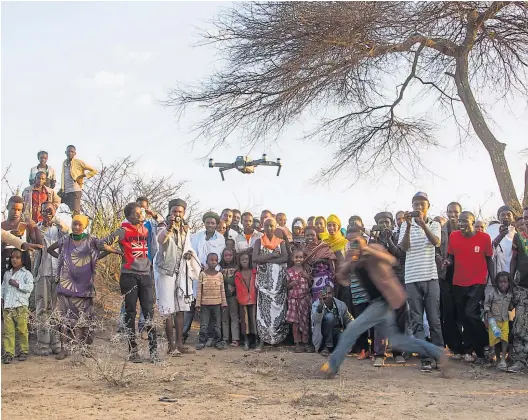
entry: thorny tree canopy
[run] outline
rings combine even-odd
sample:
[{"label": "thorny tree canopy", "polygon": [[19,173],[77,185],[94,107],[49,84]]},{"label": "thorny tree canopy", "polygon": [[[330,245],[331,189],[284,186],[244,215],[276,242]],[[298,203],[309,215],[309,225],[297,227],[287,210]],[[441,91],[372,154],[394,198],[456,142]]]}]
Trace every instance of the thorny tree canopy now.
[{"label": "thorny tree canopy", "polygon": [[[222,143],[236,130],[247,135],[254,143],[272,132],[278,133],[305,110],[337,109],[338,116],[320,120],[321,125],[309,135],[336,146],[336,162],[323,173],[329,178],[344,167],[358,167],[358,175],[376,164],[382,167],[398,169],[417,161],[417,149],[435,144],[430,121],[422,117],[405,118],[398,115],[398,107],[409,85],[415,83],[437,94],[439,102],[455,116],[455,107],[464,105],[474,129],[488,151],[505,201],[515,192],[503,153],[504,147],[491,134],[471,90],[493,86],[494,91],[504,95],[527,91],[525,72],[528,61],[528,6],[523,2],[253,2],[239,4],[223,12],[213,21],[215,30],[204,34],[205,43],[213,43],[228,64],[197,87],[171,90],[166,104],[181,110],[191,103],[206,111],[206,117],[197,125],[198,135],[215,141],[215,146]],[[384,87],[382,81],[404,71],[404,76],[397,86]],[[501,176],[509,179],[506,197],[501,184]],[[494,159],[496,149],[504,161]]]}]

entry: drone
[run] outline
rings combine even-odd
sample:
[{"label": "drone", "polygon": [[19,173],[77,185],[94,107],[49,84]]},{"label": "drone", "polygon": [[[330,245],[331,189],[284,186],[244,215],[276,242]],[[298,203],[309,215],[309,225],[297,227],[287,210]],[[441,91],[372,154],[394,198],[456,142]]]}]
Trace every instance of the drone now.
[{"label": "drone", "polygon": [[261,159],[253,160],[248,156],[238,156],[234,163],[215,163],[213,159],[209,159],[209,168],[220,167],[219,171],[223,182],[225,180],[223,172],[232,169],[236,169],[240,172],[244,174],[250,174],[254,173],[255,167],[260,165],[269,166],[278,166],[277,175],[279,177],[282,166],[282,163],[280,157],[275,161],[267,161],[267,155],[263,154]]}]

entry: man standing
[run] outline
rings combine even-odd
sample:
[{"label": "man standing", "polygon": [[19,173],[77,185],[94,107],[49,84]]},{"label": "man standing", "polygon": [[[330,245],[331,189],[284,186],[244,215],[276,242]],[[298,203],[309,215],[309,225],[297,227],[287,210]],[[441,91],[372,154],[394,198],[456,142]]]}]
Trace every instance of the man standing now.
[{"label": "man standing", "polygon": [[48,247],[58,241],[63,235],[67,235],[70,227],[55,218],[56,208],[51,202],[43,202],[41,208],[41,213],[44,219],[37,224],[42,236],[44,243],[44,247],[41,253],[35,259],[35,290],[36,314],[38,322],[37,335],[37,347],[36,354],[43,356],[49,356],[52,352],[57,355],[61,349],[60,340],[56,332],[48,324],[52,313],[55,307],[57,296],[58,272],[58,259],[47,252]]},{"label": "man standing", "polygon": [[236,209],[232,210],[233,215],[233,219],[230,227],[234,230],[239,234],[242,232],[241,225],[242,214],[241,214],[240,210]]},{"label": "man standing", "polygon": [[[160,315],[166,316],[166,332],[169,345],[169,354],[174,355],[192,352],[183,345],[184,315],[191,311],[191,303],[193,299],[193,281],[198,281],[201,268],[195,253],[191,247],[190,235],[188,231],[188,225],[184,225],[184,217],[187,204],[184,200],[174,199],[169,202],[169,216],[167,221],[160,224],[157,239],[159,246],[155,259],[155,265],[157,273],[156,286],[156,296]],[[174,324],[176,324],[176,335],[174,338]]]},{"label": "man standing", "polygon": [[[430,206],[427,194],[423,192],[417,192],[412,200],[413,212],[405,212],[405,220],[402,224],[398,243],[406,253],[405,272],[405,283],[408,299],[412,329],[415,336],[420,339],[425,339],[423,323],[424,308],[429,324],[432,343],[440,347],[444,346],[441,328],[440,313],[440,289],[435,256],[437,247],[441,244],[441,225],[427,217]],[[429,372],[433,370],[432,359],[422,358],[421,367],[422,372]]]},{"label": "man standing", "polygon": [[453,290],[457,311],[463,326],[463,340],[465,344],[472,347],[478,357],[474,362],[480,364],[485,363],[484,349],[488,344],[488,334],[481,317],[480,308],[480,302],[484,300],[484,292],[488,274],[492,272],[492,259],[493,252],[490,238],[488,234],[478,232],[474,229],[475,217],[471,212],[465,211],[460,214],[458,223],[460,231],[455,231],[449,236],[448,251],[448,264],[454,264]]},{"label": "man standing", "polygon": [[262,238],[263,234],[254,229],[253,224],[254,220],[252,215],[249,211],[242,214],[242,224],[243,228],[241,233],[239,235],[237,241],[236,248],[241,252],[249,248],[253,249],[253,246],[257,239]]},{"label": "man standing", "polygon": [[[9,232],[16,237],[21,238],[23,242],[31,242],[34,244],[42,245],[43,241],[40,231],[37,227],[35,222],[29,217],[27,221],[23,221],[22,216],[24,205],[23,197],[17,196],[12,196],[8,201],[8,215],[6,220],[1,223],[1,228]],[[7,267],[7,264],[14,246],[2,242],[1,246],[2,264],[2,281],[3,279],[3,275]]]},{"label": "man standing", "polygon": [[497,212],[497,217],[500,223],[492,224],[489,225],[487,231],[486,231],[491,238],[494,251],[494,272],[490,274],[493,279],[496,273],[505,271],[506,272],[510,272],[510,268],[512,253],[512,249],[513,239],[515,235],[514,218],[512,207],[507,206],[501,206]]},{"label": "man standing", "polygon": [[33,186],[37,173],[42,172],[46,173],[46,186],[54,190],[56,183],[56,174],[54,168],[50,167],[47,163],[48,157],[48,153],[45,151],[39,151],[37,155],[39,162],[37,166],[31,168],[30,173],[29,180],[29,184]]},{"label": "man standing", "polygon": [[97,174],[97,170],[79,159],[75,158],[76,154],[76,147],[70,144],[67,148],[65,153],[67,157],[62,166],[61,185],[60,191],[64,203],[67,204],[74,215],[80,214],[80,207],[84,178],[90,178]]},{"label": "man standing", "polygon": [[473,356],[467,353],[469,349],[463,348],[462,338],[453,291],[453,282],[454,266],[446,263],[448,255],[448,244],[451,233],[458,230],[458,222],[459,216],[462,210],[461,205],[457,202],[450,202],[447,207],[447,215],[448,221],[442,226],[441,235],[441,245],[436,255],[441,294],[441,310],[442,332],[445,343],[453,354],[452,358],[459,361],[463,356],[468,363],[474,360]]},{"label": "man standing", "polygon": [[36,223],[41,222],[44,218],[41,214],[41,207],[44,202],[49,202],[57,209],[61,202],[60,198],[54,190],[46,186],[47,178],[45,172],[38,172],[36,175],[32,186],[25,188],[22,194],[24,201],[25,213]]},{"label": "man standing", "polygon": [[[225,222],[226,226],[225,239],[231,239],[236,242],[235,243],[235,248],[237,245],[238,239],[238,235],[239,235],[237,231],[231,228],[231,226],[233,219],[233,213],[231,209],[224,209],[221,215],[221,219]],[[238,250],[236,247],[236,251],[238,252]]]},{"label": "man standing", "polygon": [[129,337],[129,360],[135,363],[141,362],[137,347],[135,331],[136,307],[138,299],[145,318],[149,343],[150,357],[153,363],[158,362],[156,330],[152,324],[154,299],[153,292],[153,283],[151,275],[151,263],[148,257],[148,231],[143,222],[143,216],[141,208],[137,201],[126,205],[124,211],[126,219],[117,230],[99,242],[99,249],[104,250],[106,245],[112,245],[117,240],[121,249],[122,261],[120,279],[120,287],[125,303],[125,322]]}]

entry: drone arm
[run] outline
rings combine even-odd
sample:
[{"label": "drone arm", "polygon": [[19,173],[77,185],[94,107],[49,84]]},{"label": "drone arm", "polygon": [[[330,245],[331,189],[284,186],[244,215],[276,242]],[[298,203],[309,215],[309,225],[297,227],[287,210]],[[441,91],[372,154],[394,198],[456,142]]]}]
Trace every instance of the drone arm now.
[{"label": "drone arm", "polygon": [[233,169],[235,166],[235,164],[233,163],[211,163],[213,164],[209,164],[209,166],[210,168],[217,167],[221,168],[225,170],[229,169]]},{"label": "drone arm", "polygon": [[277,172],[277,176],[279,176],[281,171],[282,165],[279,165]]}]

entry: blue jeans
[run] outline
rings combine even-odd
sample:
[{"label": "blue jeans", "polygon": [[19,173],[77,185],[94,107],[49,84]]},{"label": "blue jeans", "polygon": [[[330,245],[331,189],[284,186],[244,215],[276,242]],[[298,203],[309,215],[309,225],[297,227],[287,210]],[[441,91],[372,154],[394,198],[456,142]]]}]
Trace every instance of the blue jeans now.
[{"label": "blue jeans", "polygon": [[[120,328],[124,327],[124,319],[126,311],[125,312],[125,307],[124,302],[122,303],[120,314],[120,319],[118,324]],[[142,332],[145,323],[145,319],[143,313],[143,312],[140,307],[140,317],[138,325],[138,331]]]},{"label": "blue jeans", "polygon": [[382,298],[378,298],[370,303],[370,305],[362,312],[360,316],[350,323],[342,334],[334,351],[329,358],[329,364],[332,371],[337,372],[340,366],[343,362],[347,354],[361,334],[370,328],[376,326],[384,338],[387,337],[392,347],[404,352],[417,353],[423,356],[431,357],[438,361],[443,353],[443,349],[423,340],[401,334],[398,330],[395,322],[394,311],[390,309],[386,301]]}]

